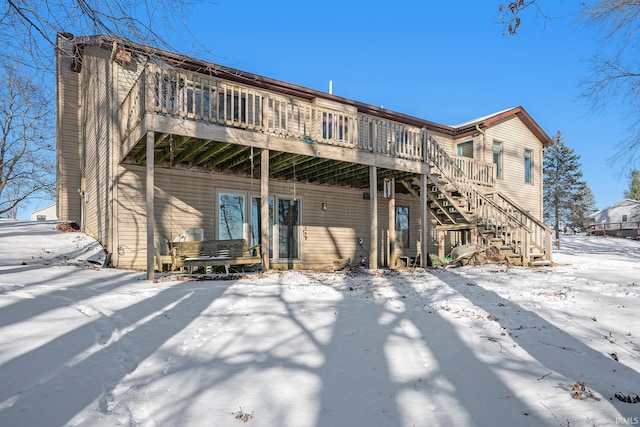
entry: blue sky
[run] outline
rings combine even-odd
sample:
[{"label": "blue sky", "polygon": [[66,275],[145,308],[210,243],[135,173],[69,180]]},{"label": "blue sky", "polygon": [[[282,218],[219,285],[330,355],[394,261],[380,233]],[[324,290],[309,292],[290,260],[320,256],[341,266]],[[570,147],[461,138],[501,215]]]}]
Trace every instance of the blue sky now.
[{"label": "blue sky", "polygon": [[[581,83],[590,76],[590,59],[593,54],[608,51],[597,32],[577,22],[580,1],[546,1],[541,4],[552,18],[546,21],[533,11],[527,14],[517,36],[504,35],[498,20],[498,1],[490,2],[467,0],[452,2],[418,1],[411,0],[355,2],[330,0],[321,2],[235,0],[206,5],[188,19],[191,30],[210,53],[203,55],[213,62],[327,92],[331,79],[334,94],[445,124],[455,124],[515,106],[523,106],[550,136],[562,131],[564,142],[579,154],[585,179],[595,195],[598,208],[603,208],[623,198],[623,192],[628,189],[628,179],[619,172],[623,165],[609,162],[618,142],[627,137],[624,110],[613,107],[597,110],[581,95],[586,89]],[[200,56],[199,48],[178,41],[175,45],[182,50]]]},{"label": "blue sky", "polygon": [[611,106],[596,111],[581,95],[585,89],[580,82],[589,77],[591,55],[608,50],[595,31],[575,22],[580,1],[545,1],[541,3],[552,19],[547,21],[533,12],[527,14],[517,36],[503,35],[503,28],[497,21],[499,0],[488,2],[469,0],[447,2],[399,0],[394,2],[371,1],[363,2],[328,0],[323,2],[235,0],[221,0],[215,3],[200,5],[187,17],[186,25],[199,43],[194,44],[187,34],[171,41],[179,52],[250,72],[327,92],[331,79],[334,94],[440,123],[452,125],[515,106],[523,106],[550,136],[562,131],[564,142],[579,155],[585,180],[593,192],[599,209],[621,200],[629,185],[628,179],[619,172],[623,164],[609,164],[617,143],[628,136],[624,109]]}]

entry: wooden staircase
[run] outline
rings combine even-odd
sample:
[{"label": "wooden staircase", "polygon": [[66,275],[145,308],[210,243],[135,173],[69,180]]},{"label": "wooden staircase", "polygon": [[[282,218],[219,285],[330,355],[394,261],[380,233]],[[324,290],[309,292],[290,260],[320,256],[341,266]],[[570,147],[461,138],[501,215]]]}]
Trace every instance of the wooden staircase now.
[{"label": "wooden staircase", "polygon": [[[428,211],[438,224],[437,229],[442,232],[467,231],[471,242],[482,248],[494,246],[514,264],[534,266],[547,265],[551,263],[551,230],[540,221],[522,209],[515,203],[499,192],[483,193],[463,172],[455,160],[442,149],[431,135],[425,132],[426,157],[430,165],[430,172],[428,178]],[[403,183],[407,187],[419,187],[419,183],[414,180],[410,183]]]}]

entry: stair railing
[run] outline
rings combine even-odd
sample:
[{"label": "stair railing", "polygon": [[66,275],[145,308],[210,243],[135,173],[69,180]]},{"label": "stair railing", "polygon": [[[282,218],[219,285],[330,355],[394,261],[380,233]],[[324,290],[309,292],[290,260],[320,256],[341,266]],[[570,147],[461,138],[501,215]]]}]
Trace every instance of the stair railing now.
[{"label": "stair railing", "polygon": [[[514,215],[506,209],[506,202],[502,205],[482,194],[448,154],[428,132],[423,131],[423,138],[425,158],[432,168],[436,168],[441,176],[445,177],[464,201],[465,205],[460,208],[475,213],[476,225],[481,225],[493,231],[494,235],[507,243],[518,245],[523,256],[528,259],[530,255],[530,245],[532,237],[532,231],[526,222],[521,221],[527,217],[520,215]],[[514,204],[508,203],[514,213],[523,211]]]}]

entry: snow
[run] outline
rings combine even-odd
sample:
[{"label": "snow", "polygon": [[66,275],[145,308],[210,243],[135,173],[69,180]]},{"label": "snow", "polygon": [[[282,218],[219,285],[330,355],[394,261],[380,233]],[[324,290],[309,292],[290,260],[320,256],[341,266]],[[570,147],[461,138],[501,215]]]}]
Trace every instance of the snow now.
[{"label": "snow", "polygon": [[[0,221],[0,426],[330,426],[591,426],[640,424],[640,403],[625,403],[614,397],[640,394],[640,330],[639,241],[611,238],[564,235],[554,257],[557,266],[532,269],[491,265],[431,270],[330,273],[291,271],[249,274],[230,280],[191,281],[164,275],[154,282],[146,281],[144,272],[102,268],[106,256],[95,240],[78,232],[57,232],[57,223]],[[572,398],[573,388],[582,390],[581,399]]]}]

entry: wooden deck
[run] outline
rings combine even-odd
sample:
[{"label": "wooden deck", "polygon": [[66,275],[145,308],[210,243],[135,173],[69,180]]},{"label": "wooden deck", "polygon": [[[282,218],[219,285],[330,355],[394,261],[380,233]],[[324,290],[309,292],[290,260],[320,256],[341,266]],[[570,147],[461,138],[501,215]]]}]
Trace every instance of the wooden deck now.
[{"label": "wooden deck", "polygon": [[[142,138],[146,129],[139,129],[149,114],[175,119],[181,123],[189,122],[211,124],[233,130],[244,130],[297,142],[302,145],[297,150],[323,158],[330,149],[349,149],[349,158],[356,162],[360,153],[389,158],[386,164],[402,166],[402,161],[423,163],[439,148],[425,128],[360,113],[353,106],[321,98],[302,99],[273,92],[249,85],[245,85],[188,71],[165,68],[155,65],[148,65],[125,98],[119,110],[124,156],[129,155]],[[495,164],[462,157],[453,156],[458,166],[474,184],[487,187],[495,187]],[[344,161],[346,152],[342,151],[338,157]],[[145,151],[141,148],[139,152],[143,160]],[[211,134],[201,136],[206,141]]]},{"label": "wooden deck", "polygon": [[[372,189],[371,167],[376,167],[377,188],[382,188],[382,181],[391,175],[409,192],[420,199],[420,188],[426,188],[426,180],[430,181],[432,202],[428,205],[440,231],[470,229],[478,237],[480,229],[491,229],[494,234],[515,247],[527,260],[534,251],[551,255],[551,234],[544,224],[526,213],[501,194],[493,192],[496,182],[495,164],[451,155],[417,119],[407,118],[407,123],[386,119],[384,111],[368,114],[361,112],[354,105],[320,97],[308,99],[261,88],[259,81],[244,84],[181,69],[167,68],[149,64],[132,87],[119,108],[122,160],[143,166],[153,150],[154,166],[200,168],[255,176],[261,176],[262,161],[266,162],[270,178],[328,185],[339,185],[362,189]],[[447,201],[439,205],[439,196]],[[268,159],[257,153],[266,152]],[[393,116],[401,120],[403,115]]]},{"label": "wooden deck", "polygon": [[616,222],[593,224],[589,224],[588,235],[601,236],[608,236],[621,237],[635,239],[640,239],[640,222],[636,221],[626,221],[624,222]]}]

